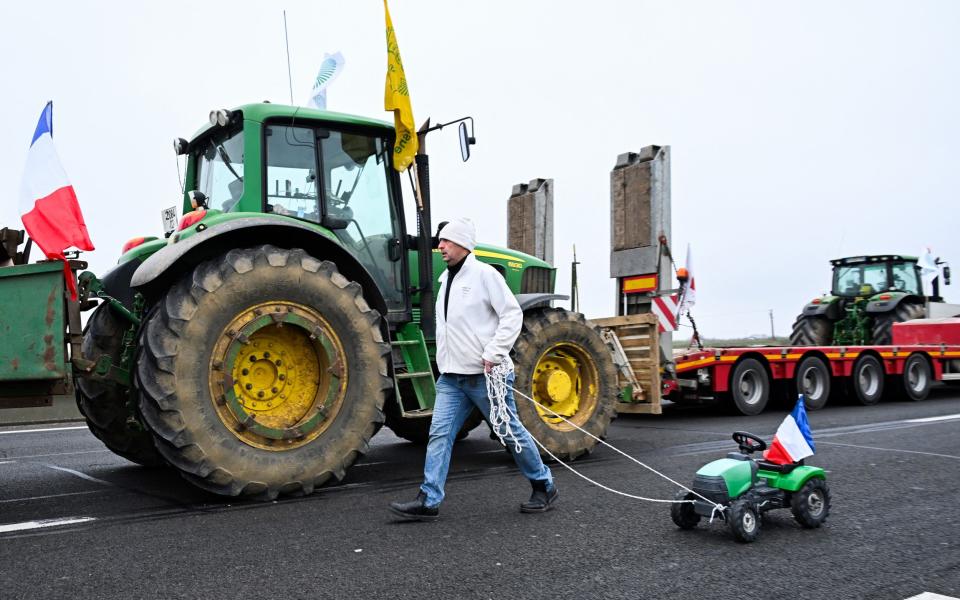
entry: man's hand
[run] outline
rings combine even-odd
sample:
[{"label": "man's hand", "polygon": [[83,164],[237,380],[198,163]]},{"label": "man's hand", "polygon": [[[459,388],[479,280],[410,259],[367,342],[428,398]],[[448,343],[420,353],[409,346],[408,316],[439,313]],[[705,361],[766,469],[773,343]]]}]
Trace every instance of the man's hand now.
[{"label": "man's hand", "polygon": [[484,367],[485,373],[490,373],[493,367],[496,366],[495,363],[493,363],[484,359],[483,361],[484,363]]}]

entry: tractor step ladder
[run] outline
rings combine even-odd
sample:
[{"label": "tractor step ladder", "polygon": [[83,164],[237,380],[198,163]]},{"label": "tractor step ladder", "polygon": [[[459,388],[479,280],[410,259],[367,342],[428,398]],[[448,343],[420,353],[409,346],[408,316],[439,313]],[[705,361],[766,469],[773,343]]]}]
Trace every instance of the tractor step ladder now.
[{"label": "tractor step ladder", "polygon": [[[403,360],[403,365],[395,365],[395,380],[396,396],[403,417],[408,418],[426,417],[431,415],[436,393],[435,380],[425,340],[421,329],[414,323],[408,323],[396,330],[395,339],[391,341],[391,346],[400,350]],[[418,408],[413,410],[405,410],[400,391],[399,381],[409,381],[417,399]]]}]

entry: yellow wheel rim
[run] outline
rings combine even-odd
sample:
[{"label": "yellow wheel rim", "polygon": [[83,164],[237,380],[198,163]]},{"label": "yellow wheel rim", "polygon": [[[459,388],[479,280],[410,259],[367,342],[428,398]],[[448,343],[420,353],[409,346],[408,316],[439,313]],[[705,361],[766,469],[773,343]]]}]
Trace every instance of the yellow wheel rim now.
[{"label": "yellow wheel rim", "polygon": [[327,321],[314,309],[291,302],[271,302],[252,307],[236,316],[219,336],[211,358],[209,377],[213,404],[220,419],[240,440],[254,447],[281,452],[306,445],[321,435],[342,407],[347,381],[346,359],[341,341]]},{"label": "yellow wheel rim", "polygon": [[[596,409],[599,394],[597,366],[587,351],[581,346],[572,342],[561,342],[550,347],[541,354],[535,365],[532,380],[532,397],[539,403],[536,409],[542,420],[552,428],[562,431],[572,430],[573,426],[560,419],[554,412],[579,426],[584,425]],[[546,406],[549,411],[539,405]]]}]

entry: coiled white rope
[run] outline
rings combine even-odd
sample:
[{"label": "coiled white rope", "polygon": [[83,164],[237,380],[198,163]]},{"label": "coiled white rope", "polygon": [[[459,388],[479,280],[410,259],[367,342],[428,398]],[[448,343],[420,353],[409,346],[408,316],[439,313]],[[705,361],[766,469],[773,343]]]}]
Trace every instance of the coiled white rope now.
[{"label": "coiled white rope", "polygon": [[510,425],[511,415],[506,400],[507,392],[510,387],[507,383],[507,377],[513,370],[512,360],[508,358],[491,368],[490,372],[486,373],[486,380],[487,392],[490,404],[489,422],[492,430],[506,448],[507,438],[511,439],[517,454],[522,453],[522,447]]},{"label": "coiled white rope", "polygon": [[[508,389],[556,417],[610,449],[713,506],[710,518],[711,523],[717,512],[722,513],[726,510],[725,506],[713,501],[635,458],[629,455],[567,419],[563,416],[520,391],[507,383],[507,375],[513,371],[513,364],[508,360],[494,367],[486,374],[487,390],[491,408],[490,413],[490,423],[495,433],[506,446],[505,439],[509,433],[518,454],[522,450],[519,442],[509,426],[510,415],[506,400],[506,395]],[[581,473],[561,460],[530,433],[531,439],[545,452],[558,463],[579,477],[604,490],[628,498],[656,503],[675,504],[694,503],[694,500],[670,500],[645,497],[620,491],[600,483]],[[499,430],[502,423],[507,424],[502,435]]]}]

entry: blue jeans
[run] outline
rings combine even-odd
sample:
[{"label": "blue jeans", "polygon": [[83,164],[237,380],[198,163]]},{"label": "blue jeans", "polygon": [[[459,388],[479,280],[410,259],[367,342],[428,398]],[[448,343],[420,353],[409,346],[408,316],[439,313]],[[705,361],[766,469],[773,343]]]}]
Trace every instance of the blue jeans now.
[{"label": "blue jeans", "polygon": [[[453,375],[443,374],[438,380],[436,386],[436,398],[429,435],[424,468],[424,482],[420,488],[427,496],[425,504],[432,507],[440,504],[444,497],[444,485],[448,472],[452,448],[458,433],[475,406],[489,419],[490,408],[484,374],[470,375]],[[510,412],[510,426],[521,446],[521,453],[516,453],[512,438],[506,437],[507,446],[522,474],[529,480],[546,480],[548,490],[554,487],[551,471],[542,461],[537,446],[518,418],[512,390],[508,390],[506,399]],[[507,383],[513,385],[514,373],[509,373]]]}]

